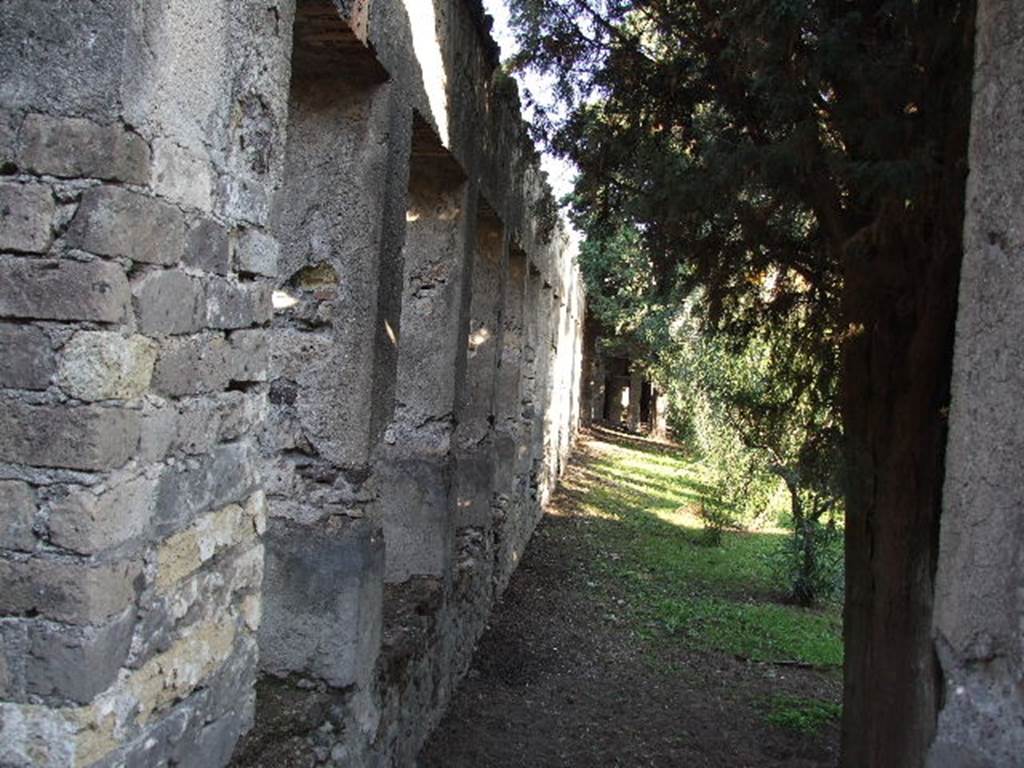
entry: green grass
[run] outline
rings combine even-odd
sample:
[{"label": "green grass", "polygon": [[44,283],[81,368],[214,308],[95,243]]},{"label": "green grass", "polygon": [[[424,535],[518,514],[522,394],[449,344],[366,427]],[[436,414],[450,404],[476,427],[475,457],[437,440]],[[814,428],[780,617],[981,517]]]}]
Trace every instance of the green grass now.
[{"label": "green grass", "polygon": [[776,529],[724,532],[721,546],[706,546],[697,509],[710,491],[706,469],[681,453],[622,443],[598,443],[598,455],[587,463],[581,506],[594,517],[587,533],[601,553],[594,567],[614,577],[626,592],[627,616],[642,637],[660,643],[681,642],[698,649],[725,652],[756,661],[786,661],[830,668],[842,665],[841,624],[838,605],[809,610],[779,603],[780,588],[770,567],[770,555],[786,532]]},{"label": "green grass", "polygon": [[832,721],[838,720],[841,715],[841,708],[839,704],[792,696],[776,696],[769,700],[767,713],[764,719],[770,724],[803,734],[814,733]]}]

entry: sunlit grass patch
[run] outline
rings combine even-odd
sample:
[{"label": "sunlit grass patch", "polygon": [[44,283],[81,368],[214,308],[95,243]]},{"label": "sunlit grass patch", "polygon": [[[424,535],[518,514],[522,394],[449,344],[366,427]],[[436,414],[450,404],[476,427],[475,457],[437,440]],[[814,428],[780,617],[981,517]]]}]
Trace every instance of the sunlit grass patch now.
[{"label": "sunlit grass patch", "polygon": [[839,719],[841,715],[841,706],[836,703],[791,696],[776,696],[768,701],[768,710],[765,717],[766,721],[776,726],[801,733],[814,733],[829,723]]},{"label": "sunlit grass patch", "polygon": [[836,667],[842,664],[843,652],[838,623],[828,615],[810,613],[800,608],[773,604],[745,603],[710,597],[691,599],[662,599],[654,604],[652,614],[670,633],[682,635],[695,647],[707,650],[720,650],[752,661],[775,662],[795,662],[821,667]]},{"label": "sunlit grass patch", "polygon": [[584,468],[589,482],[581,502],[588,516],[596,518],[588,534],[616,554],[599,558],[594,567],[615,577],[627,593],[631,619],[641,637],[660,643],[683,643],[695,649],[718,651],[761,662],[794,662],[823,667],[838,667],[842,662],[841,625],[838,606],[832,605],[814,611],[778,603],[781,589],[771,565],[772,555],[787,532],[774,527],[751,531],[725,530],[719,546],[707,546],[702,535],[703,525],[697,511],[711,492],[706,468],[681,452],[639,448],[610,442],[590,443],[591,459]]}]

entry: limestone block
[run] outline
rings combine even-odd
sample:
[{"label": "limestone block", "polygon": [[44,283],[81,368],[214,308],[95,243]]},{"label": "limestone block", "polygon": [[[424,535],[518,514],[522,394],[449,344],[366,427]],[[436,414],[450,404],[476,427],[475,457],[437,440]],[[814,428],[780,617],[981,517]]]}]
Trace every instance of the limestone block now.
[{"label": "limestone block", "polygon": [[0,183],[0,245],[0,249],[33,253],[42,253],[47,251],[52,241],[52,224],[57,209],[51,189],[47,185],[41,184]]},{"label": "limestone block", "polygon": [[252,273],[275,278],[278,274],[278,263],[280,252],[280,245],[275,238],[257,229],[248,228],[243,230],[239,233],[235,249],[235,267],[237,271]]},{"label": "limestone block", "polygon": [[125,336],[112,332],[87,331],[76,333],[65,346],[61,356],[59,375],[60,386],[72,397],[87,401],[135,398],[145,393],[149,386],[158,349],[155,343],[140,335]]},{"label": "limestone block", "polygon": [[194,152],[168,140],[160,139],[154,141],[153,154],[153,188],[160,195],[178,203],[207,212],[212,209],[213,172],[208,159],[199,156]]},{"label": "limestone block", "polygon": [[48,338],[40,329],[33,326],[0,324],[0,359],[3,363],[0,367],[0,387],[34,390],[47,389],[56,367],[56,361]]},{"label": "limestone block", "polygon": [[158,199],[116,187],[97,187],[86,192],[68,230],[67,238],[69,245],[97,255],[126,258],[145,263],[168,265],[177,263],[183,256],[185,232],[183,215],[178,208]]},{"label": "limestone block", "polygon": [[178,270],[172,269],[149,272],[132,284],[133,300],[140,333],[155,336],[194,333],[203,327],[205,320],[205,293],[201,281],[193,278]]},{"label": "limestone block", "polygon": [[253,516],[259,508],[244,509],[235,503],[199,518],[186,529],[166,539],[157,549],[157,569],[156,586],[159,591],[165,591],[181,580],[199,569],[205,563],[225,550],[256,538],[257,524]]},{"label": "limestone block", "polygon": [[121,408],[46,406],[34,406],[10,401],[0,412],[0,460],[39,466],[87,470],[113,469],[123,465],[134,456],[140,434],[140,420],[137,412]]},{"label": "limestone block", "polygon": [[36,541],[32,529],[36,508],[35,498],[30,486],[22,481],[0,481],[0,548],[22,551],[31,551],[35,546]]},{"label": "limestone block", "polygon": [[230,253],[228,233],[224,226],[210,219],[202,219],[188,230],[184,259],[186,264],[205,271],[224,275],[230,271]]},{"label": "limestone block", "polygon": [[135,611],[131,607],[111,621],[101,626],[68,626],[45,622],[31,622],[28,627],[28,655],[25,660],[25,686],[27,694],[83,704],[89,702],[113,683],[127,656],[131,642]]},{"label": "limestone block", "polygon": [[215,620],[192,627],[187,634],[166,651],[150,660],[128,678],[124,686],[138,705],[136,721],[141,724],[149,723],[156,715],[187,695],[222,666],[233,650],[236,637],[236,622],[229,617],[219,617]]},{"label": "limestone block", "polygon": [[244,328],[269,322],[272,316],[271,289],[268,284],[260,282],[250,282],[240,283],[221,278],[212,278],[207,285],[206,323],[210,328],[223,329]]},{"label": "limestone block", "polygon": [[253,447],[247,442],[219,445],[209,455],[174,463],[166,467],[160,479],[157,489],[155,528],[156,535],[162,537],[179,531],[202,512],[240,502],[247,498],[257,486],[256,464],[257,456]]},{"label": "limestone block", "polygon": [[156,479],[140,476],[114,485],[97,493],[88,487],[74,491],[51,505],[48,521],[49,537],[52,543],[65,549],[84,554],[95,554],[141,537],[145,534],[155,508]]},{"label": "limestone block", "polygon": [[231,371],[228,362],[231,351],[227,340],[217,334],[206,334],[197,336],[167,339],[161,345],[153,378],[153,389],[170,396],[179,396],[221,391],[228,385]]},{"label": "limestone block", "polygon": [[79,118],[62,118],[39,114],[29,114],[22,125],[22,147],[20,155],[20,166],[37,173],[66,178],[85,177],[121,181],[143,185],[147,183],[149,176],[150,150],[145,141],[137,134],[127,130],[121,125],[101,125],[90,120]]},{"label": "limestone block", "polygon": [[121,322],[125,319],[129,296],[128,283],[123,269],[115,264],[99,261],[85,263],[34,259],[13,259],[0,262],[0,316],[60,320],[88,320],[111,323]]},{"label": "limestone block", "polygon": [[372,673],[379,649],[382,620],[383,572],[383,539],[377,527],[365,520],[343,520],[334,518],[310,526],[272,518],[266,533],[266,569],[263,590],[263,618],[259,633],[261,668],[276,675],[296,673],[317,677],[338,688],[363,681]]},{"label": "limestone block", "polygon": [[0,614],[19,616],[35,613],[44,618],[75,624],[100,624],[125,611],[134,601],[136,593],[136,580],[140,575],[140,565],[135,562],[121,562],[90,564],[77,561],[46,559],[35,557],[24,562],[0,561],[0,583],[4,584],[4,589],[0,595]]}]

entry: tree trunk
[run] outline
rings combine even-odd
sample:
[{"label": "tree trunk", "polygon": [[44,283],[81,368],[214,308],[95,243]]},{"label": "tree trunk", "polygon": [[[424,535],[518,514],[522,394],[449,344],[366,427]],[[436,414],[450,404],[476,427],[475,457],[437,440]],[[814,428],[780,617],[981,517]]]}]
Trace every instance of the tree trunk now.
[{"label": "tree trunk", "polygon": [[846,258],[844,312],[852,334],[843,353],[842,402],[849,478],[847,495],[844,705],[841,764],[847,768],[921,767],[935,728],[940,680],[932,643],[931,624],[953,341],[960,261],[963,208],[965,126],[951,141],[949,162],[923,218],[908,222],[902,211],[891,215],[880,246]]}]

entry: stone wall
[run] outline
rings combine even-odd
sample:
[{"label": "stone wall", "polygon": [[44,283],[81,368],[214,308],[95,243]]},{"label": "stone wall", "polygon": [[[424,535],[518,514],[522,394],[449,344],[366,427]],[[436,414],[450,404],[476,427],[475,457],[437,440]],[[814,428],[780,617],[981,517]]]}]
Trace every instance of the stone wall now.
[{"label": "stone wall", "polygon": [[944,699],[928,764],[937,768],[972,768],[1019,765],[1024,753],[1024,547],[1024,413],[1021,406],[1024,393],[1024,169],[1024,137],[1019,130],[1024,108],[1024,6],[1012,0],[980,0],[978,5],[974,91],[964,236],[965,249],[961,280],[934,623],[937,652],[944,679]]},{"label": "stone wall", "polygon": [[0,525],[0,765],[409,765],[441,713],[564,465],[577,428],[583,296],[569,241],[550,216],[551,202],[479,8],[473,0],[98,0],[11,0],[0,20]]}]

